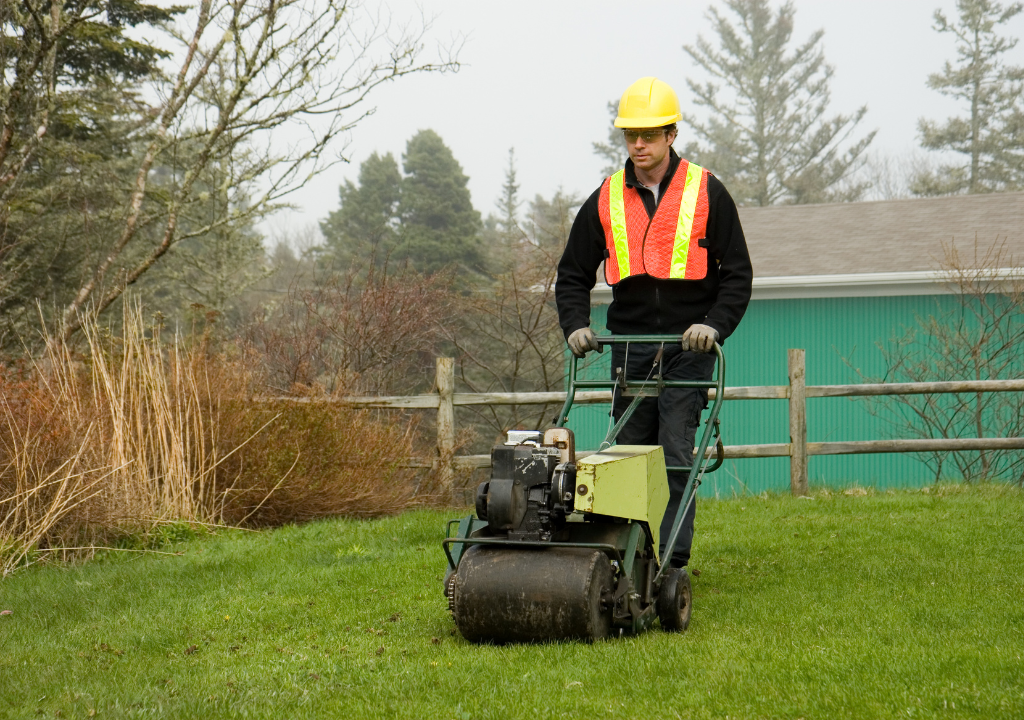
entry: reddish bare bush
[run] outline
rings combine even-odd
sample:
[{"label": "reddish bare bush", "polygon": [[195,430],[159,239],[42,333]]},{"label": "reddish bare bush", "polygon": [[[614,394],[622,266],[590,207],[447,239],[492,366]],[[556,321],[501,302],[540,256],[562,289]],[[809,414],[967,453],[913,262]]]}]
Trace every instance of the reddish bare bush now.
[{"label": "reddish bare bush", "polygon": [[70,418],[53,395],[23,368],[0,368],[0,548],[0,575],[4,575],[23,560],[28,549],[42,546],[79,544],[82,538],[83,516],[95,515],[93,502],[98,486],[108,479],[107,466],[97,466],[87,454],[88,447],[81,439],[96,442],[99,434],[93,425],[68,422]]},{"label": "reddish bare bush", "polygon": [[225,523],[265,526],[332,516],[373,517],[393,513],[407,506],[413,500],[414,474],[401,466],[410,457],[414,423],[381,422],[369,411],[346,408],[327,402],[300,403],[284,402],[252,403],[231,402],[224,407],[220,419],[220,446],[240,449],[223,460],[217,470],[221,506],[218,513]]},{"label": "reddish bare bush", "polygon": [[245,332],[246,342],[266,360],[269,384],[283,393],[305,394],[307,388],[322,388],[332,394],[343,388],[354,394],[389,394],[415,391],[429,381],[434,355],[443,338],[440,325],[450,319],[453,311],[452,273],[440,273],[428,276],[402,270],[392,273],[386,265],[378,269],[371,261],[366,268],[354,268],[342,275],[322,274],[307,288],[292,286],[285,301],[254,319]]}]

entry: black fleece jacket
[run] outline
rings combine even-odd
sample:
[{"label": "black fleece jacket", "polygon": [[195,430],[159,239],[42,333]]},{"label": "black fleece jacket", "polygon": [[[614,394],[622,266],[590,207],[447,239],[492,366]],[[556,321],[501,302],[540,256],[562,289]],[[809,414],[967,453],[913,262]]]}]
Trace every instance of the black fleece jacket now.
[{"label": "black fleece jacket", "polygon": [[[613,334],[682,334],[691,324],[705,324],[718,331],[720,344],[731,335],[743,316],[751,295],[752,269],[745,240],[734,202],[721,182],[709,174],[708,181],[709,213],[706,242],[709,255],[707,276],[702,280],[658,279],[648,275],[631,276],[613,286],[613,301],[608,310],[607,327]],[[605,258],[606,242],[599,215],[600,186],[584,204],[576,217],[558,268],[555,293],[560,325],[566,338],[576,330],[590,325],[590,292],[595,284],[597,271]],[[625,183],[640,192],[649,217],[653,216],[657,205],[652,192],[638,183],[632,161],[626,160]],[[660,184],[659,201],[663,196],[681,160],[671,149],[669,168]]]}]

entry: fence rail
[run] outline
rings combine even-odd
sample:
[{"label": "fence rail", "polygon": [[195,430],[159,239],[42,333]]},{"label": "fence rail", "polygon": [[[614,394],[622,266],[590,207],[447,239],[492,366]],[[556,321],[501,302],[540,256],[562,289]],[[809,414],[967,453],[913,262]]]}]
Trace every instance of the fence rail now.
[{"label": "fence rail", "polygon": [[[1024,379],[915,383],[895,383],[805,386],[805,397],[809,398],[981,392],[1024,391]],[[403,409],[437,409],[441,400],[437,393],[409,396],[348,396],[329,398],[263,397],[261,401],[335,403],[353,407]],[[504,405],[529,405],[562,404],[567,392],[553,392],[487,393],[452,393],[453,406]],[[726,387],[725,400],[758,400],[789,399],[790,385],[773,386],[746,386]],[[577,391],[573,405],[611,403],[611,391]],[[715,399],[715,388],[709,389],[709,399]]]},{"label": "fence rail", "polygon": [[[788,355],[789,385],[726,387],[725,400],[789,400],[790,443],[724,446],[725,459],[790,457],[790,491],[797,495],[807,494],[808,457],[823,455],[1024,449],[1024,438],[954,438],[816,442],[807,442],[806,402],[809,398],[992,392],[1024,392],[1024,379],[957,381],[913,383],[870,383],[847,385],[805,385],[805,350],[791,348]],[[566,392],[476,393],[454,393],[454,364],[451,358],[437,358],[435,387],[438,392],[411,396],[357,396],[329,398],[266,397],[265,402],[332,402],[351,407],[367,408],[437,410],[437,449],[434,457],[409,459],[407,467],[437,468],[444,488],[452,490],[455,470],[490,467],[490,455],[455,456],[454,406],[516,405],[561,405],[566,399]],[[611,391],[576,391],[573,405],[611,403]],[[583,457],[592,453],[579,451],[576,456]],[[709,396],[714,399],[716,390],[710,389]]]}]

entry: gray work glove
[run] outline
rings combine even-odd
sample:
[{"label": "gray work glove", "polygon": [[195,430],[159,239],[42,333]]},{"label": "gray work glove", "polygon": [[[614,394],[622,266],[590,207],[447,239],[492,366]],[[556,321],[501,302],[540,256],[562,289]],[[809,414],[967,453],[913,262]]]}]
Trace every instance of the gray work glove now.
[{"label": "gray work glove", "polygon": [[713,328],[709,326],[701,324],[694,324],[689,327],[683,335],[681,344],[682,350],[687,351],[691,350],[697,352],[705,353],[711,351],[715,343],[718,339],[718,332]]},{"label": "gray work glove", "polygon": [[577,330],[570,334],[567,340],[568,346],[576,357],[581,358],[585,356],[587,352],[599,349],[596,337],[593,332],[588,326]]}]

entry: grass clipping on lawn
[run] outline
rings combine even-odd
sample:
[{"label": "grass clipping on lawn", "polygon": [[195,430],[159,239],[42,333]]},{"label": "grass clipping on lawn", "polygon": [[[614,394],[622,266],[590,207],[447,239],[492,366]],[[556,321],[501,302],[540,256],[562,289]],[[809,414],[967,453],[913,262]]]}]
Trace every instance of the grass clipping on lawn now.
[{"label": "grass clipping on lawn", "polygon": [[412,474],[398,465],[411,454],[412,424],[382,421],[369,411],[346,408],[333,403],[257,402],[261,370],[260,358],[238,350],[236,357],[210,353],[205,342],[186,343],[177,337],[165,346],[158,331],[147,328],[139,304],[126,303],[122,333],[116,336],[93,323],[82,327],[87,352],[80,358],[68,345],[49,338],[43,358],[17,371],[0,367],[0,574],[55,553],[79,555],[128,535],[142,535],[167,522],[264,526],[331,516],[372,517],[397,512],[412,502]]}]

